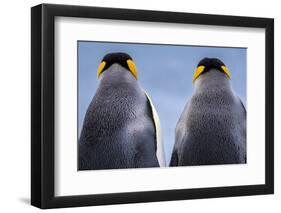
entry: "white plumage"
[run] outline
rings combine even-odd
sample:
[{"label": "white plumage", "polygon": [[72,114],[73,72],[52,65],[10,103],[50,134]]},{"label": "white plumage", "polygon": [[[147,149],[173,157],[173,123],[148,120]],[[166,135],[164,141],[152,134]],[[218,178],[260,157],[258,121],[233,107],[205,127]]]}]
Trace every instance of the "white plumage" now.
[{"label": "white plumage", "polygon": [[148,92],[144,91],[149,102],[152,111],[154,126],[155,124],[156,134],[156,148],[157,146],[156,154],[160,167],[165,167],[166,164],[165,159],[164,148],[162,138],[161,128],[160,121],[158,114],[153,104],[151,99],[147,93]]}]

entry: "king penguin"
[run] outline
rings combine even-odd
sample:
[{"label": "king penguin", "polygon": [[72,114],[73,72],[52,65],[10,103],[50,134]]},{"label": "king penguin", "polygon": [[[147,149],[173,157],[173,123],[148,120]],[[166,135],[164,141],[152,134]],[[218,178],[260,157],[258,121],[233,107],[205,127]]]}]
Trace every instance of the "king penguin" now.
[{"label": "king penguin", "polygon": [[216,58],[204,58],[199,63],[193,77],[194,89],[192,96],[181,115],[177,124],[175,134],[175,142],[170,163],[170,166],[210,165],[223,164],[237,164],[246,163],[246,111],[242,102],[232,89],[230,81],[231,77],[230,72],[222,61]]},{"label": "king penguin", "polygon": [[99,79],[99,84],[96,92],[87,110],[84,120],[79,141],[78,150],[79,148],[78,164],[79,170],[117,169],[126,168],[141,168],[165,166],[164,152],[161,137],[160,123],[159,118],[150,98],[147,93],[143,90],[138,81],[138,73],[133,59],[126,53],[117,52],[105,55],[100,64],[97,71],[97,75]]}]

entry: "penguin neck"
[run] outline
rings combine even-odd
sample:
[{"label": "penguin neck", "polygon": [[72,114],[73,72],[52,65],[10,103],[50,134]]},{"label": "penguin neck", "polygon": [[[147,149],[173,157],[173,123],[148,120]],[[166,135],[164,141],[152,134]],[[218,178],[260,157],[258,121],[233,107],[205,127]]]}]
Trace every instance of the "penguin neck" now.
[{"label": "penguin neck", "polygon": [[113,87],[111,86],[115,87],[119,85],[129,84],[132,85],[137,85],[137,81],[130,71],[118,64],[113,64],[106,70],[105,70],[100,79],[100,85],[102,85],[106,87],[108,86]]},{"label": "penguin neck", "polygon": [[231,89],[230,79],[226,76],[226,74],[222,72],[215,69],[214,69],[207,71],[208,72],[202,74],[195,82],[195,89],[200,88],[200,90],[204,89],[219,88]]}]

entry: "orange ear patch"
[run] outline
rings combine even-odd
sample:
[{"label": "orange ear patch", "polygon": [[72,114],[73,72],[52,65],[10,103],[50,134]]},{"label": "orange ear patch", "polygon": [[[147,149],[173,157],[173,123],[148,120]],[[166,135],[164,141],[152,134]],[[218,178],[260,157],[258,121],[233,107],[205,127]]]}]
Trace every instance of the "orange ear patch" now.
[{"label": "orange ear patch", "polygon": [[103,71],[106,64],[106,62],[104,61],[102,61],[99,66],[97,71],[97,75],[98,79],[99,77]]},{"label": "orange ear patch", "polygon": [[193,80],[192,78],[193,84],[194,82],[203,72],[205,68],[205,66],[198,66],[196,70],[195,71],[194,75],[193,76]]}]

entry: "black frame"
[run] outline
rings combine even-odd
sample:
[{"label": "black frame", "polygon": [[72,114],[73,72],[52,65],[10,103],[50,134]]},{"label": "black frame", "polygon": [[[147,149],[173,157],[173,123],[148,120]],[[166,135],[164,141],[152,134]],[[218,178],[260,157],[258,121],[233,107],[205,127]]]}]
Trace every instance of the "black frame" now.
[{"label": "black frame", "polygon": [[[262,18],[199,14],[141,10],[118,9],[97,7],[74,6],[46,4],[42,4],[31,8],[31,204],[40,208],[52,208],[97,205],[129,203],[163,201],[174,200],[236,196],[267,194],[274,194],[274,19]],[[54,197],[54,130],[55,126],[54,107],[54,97],[55,93],[54,82],[54,22],[56,16],[73,17],[93,18],[158,22],[191,24],[264,28],[266,32],[266,43],[265,66],[266,76],[265,80],[266,86],[266,120],[265,153],[265,184],[257,185],[206,188],[137,192],[104,194]]]}]

